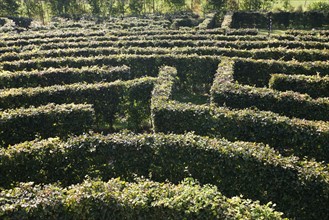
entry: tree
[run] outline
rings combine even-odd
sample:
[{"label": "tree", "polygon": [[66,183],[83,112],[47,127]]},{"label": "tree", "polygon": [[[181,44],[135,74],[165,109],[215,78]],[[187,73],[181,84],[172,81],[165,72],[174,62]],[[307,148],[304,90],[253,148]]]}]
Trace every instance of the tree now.
[{"label": "tree", "polygon": [[0,15],[3,16],[16,16],[18,15],[18,11],[19,5],[17,1],[15,0],[1,0],[0,3]]},{"label": "tree", "polygon": [[166,4],[173,10],[175,11],[180,10],[185,6],[185,0],[165,0]]},{"label": "tree", "polygon": [[225,8],[226,6],[226,0],[208,0],[209,9],[210,8],[211,8],[215,10],[221,10]]},{"label": "tree", "polygon": [[50,3],[52,14],[56,16],[66,15],[68,12],[70,6],[71,0],[50,0]]},{"label": "tree", "polygon": [[131,13],[135,15],[140,15],[143,9],[143,1],[141,0],[129,0],[129,8]]}]

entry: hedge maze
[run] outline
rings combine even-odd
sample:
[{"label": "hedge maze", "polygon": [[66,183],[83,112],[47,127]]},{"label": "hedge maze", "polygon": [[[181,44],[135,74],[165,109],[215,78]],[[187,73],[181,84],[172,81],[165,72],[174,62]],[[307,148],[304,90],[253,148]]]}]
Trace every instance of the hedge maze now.
[{"label": "hedge maze", "polygon": [[2,28],[0,38],[0,219],[253,219],[328,219],[329,195],[329,52],[329,31],[287,31],[282,35],[264,36],[254,29],[209,28],[210,17],[197,27],[178,27],[167,20],[125,18],[99,24],[92,22],[65,23],[50,27],[31,28],[20,33]]}]

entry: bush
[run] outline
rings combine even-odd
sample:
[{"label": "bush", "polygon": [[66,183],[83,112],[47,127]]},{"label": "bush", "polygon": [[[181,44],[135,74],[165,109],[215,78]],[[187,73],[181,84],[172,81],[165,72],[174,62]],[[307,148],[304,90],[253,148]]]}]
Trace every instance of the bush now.
[{"label": "bush", "polygon": [[271,13],[272,21],[272,27],[275,28],[289,27],[298,28],[310,28],[321,27],[324,25],[328,24],[328,12],[314,11],[300,12],[270,12],[266,13],[258,12],[246,12],[240,11],[242,12],[234,12],[232,19],[231,28],[269,28],[269,17]]},{"label": "bush", "polygon": [[117,80],[127,80],[131,79],[130,67],[125,66],[115,67],[101,66],[103,67],[93,66],[92,67],[72,68],[50,68],[46,70],[38,71],[28,71],[6,72],[0,72],[0,89],[9,88],[48,86],[57,85],[71,84],[80,82],[84,82],[89,83],[98,82],[102,81],[109,82]]},{"label": "bush", "polygon": [[[47,67],[60,68],[58,67],[67,66],[77,68],[82,66],[97,65],[109,65],[111,66],[126,65],[131,68],[131,72],[135,78],[147,75],[150,76],[157,76],[159,67],[163,65],[171,65],[177,67],[181,83],[181,87],[188,91],[201,90],[207,90],[213,79],[213,76],[216,71],[219,62],[219,58],[215,56],[183,55],[136,55],[121,54],[119,55],[102,56],[92,57],[81,57],[77,58],[73,57],[66,57],[62,59],[53,58],[43,59],[41,58],[32,60],[11,62],[5,62],[3,65],[4,69],[10,71],[41,69]],[[153,49],[148,52],[154,53]],[[205,89],[202,89],[207,86],[209,86]]]},{"label": "bush", "polygon": [[58,138],[51,138],[47,140],[28,142],[13,146],[5,150],[0,151],[0,170],[3,177],[0,181],[2,186],[7,186],[15,181],[32,181],[38,183],[47,183],[59,181],[65,186],[82,181],[86,175],[97,177],[107,180],[113,177],[120,177],[128,181],[133,180],[135,175],[142,176],[149,176],[156,181],[163,181],[167,180],[176,183],[187,177],[195,178],[202,184],[214,184],[226,195],[230,196],[241,195],[266,203],[272,200],[289,217],[299,219],[324,219],[328,217],[327,208],[329,188],[328,166],[313,161],[299,160],[295,157],[283,157],[269,147],[261,144],[242,142],[232,142],[222,139],[214,139],[188,134],[181,135],[147,134],[134,135],[121,133],[104,136],[98,134],[84,135],[73,137],[66,141],[62,141]]},{"label": "bush", "polygon": [[16,26],[24,28],[29,28],[31,24],[32,20],[31,18],[21,17],[7,17],[12,20],[13,20]]},{"label": "bush", "polygon": [[[248,219],[255,218],[278,219],[282,219],[282,213],[275,211],[272,204],[260,205],[258,201],[253,201],[239,197],[228,198],[224,196],[218,191],[216,187],[209,185],[201,186],[190,179],[186,179],[179,184],[175,185],[168,183],[159,183],[148,180],[140,179],[135,183],[130,183],[122,181],[118,179],[112,179],[107,182],[87,180],[81,184],[72,186],[68,188],[61,188],[54,185],[47,185],[45,186],[23,183],[18,187],[12,190],[4,191],[0,193],[1,198],[6,199],[7,205],[0,202],[2,210],[0,214],[0,218],[21,219],[134,219],[138,218],[143,219],[218,219],[239,219],[243,218]],[[36,195],[32,198],[27,195]]]},{"label": "bush", "polygon": [[246,108],[255,107],[261,110],[272,111],[290,117],[304,118],[310,120],[320,120],[329,121],[329,99],[313,99],[309,96],[305,94],[303,95],[292,91],[282,92],[267,88],[262,88],[246,85],[242,85],[236,82],[233,77],[234,73],[233,71],[234,61],[224,59],[219,66],[211,91],[211,98],[213,103],[222,106],[224,105],[231,108],[243,109]]},{"label": "bush", "polygon": [[300,156],[306,156],[313,157],[321,161],[323,160],[328,161],[329,149],[327,148],[329,137],[329,126],[327,122],[316,121],[308,121],[300,119],[289,119],[288,117],[280,116],[272,112],[268,112],[248,109],[240,110],[233,110],[223,107],[219,107],[181,103],[168,99],[172,93],[169,89],[175,88],[175,85],[171,85],[170,81],[174,78],[174,71],[169,70],[159,74],[163,77],[169,77],[166,79],[162,79],[156,83],[151,102],[151,110],[153,123],[153,128],[155,132],[176,133],[183,133],[187,131],[193,131],[199,135],[217,137],[224,137],[232,141],[239,140],[261,142],[268,144],[286,154],[294,154]]},{"label": "bush", "polygon": [[69,104],[59,105],[49,104],[44,106],[27,108],[13,109],[0,112],[0,143],[4,148],[8,145],[28,140],[32,140],[37,136],[44,138],[55,136],[66,137],[70,134],[80,134],[93,127],[94,121],[94,111],[91,105],[83,105]]},{"label": "bush", "polygon": [[254,85],[258,87],[262,87],[267,86],[272,74],[274,73],[295,74],[315,75],[318,74],[321,76],[326,76],[329,69],[329,65],[325,62],[318,61],[312,62],[281,61],[277,60],[258,60],[252,59],[236,58],[234,65],[234,77],[239,83],[244,84]]},{"label": "bush", "polygon": [[269,87],[278,90],[283,91],[290,90],[295,91],[301,93],[305,93],[309,95],[314,98],[323,97],[329,97],[329,76],[322,77],[318,76],[293,75],[279,74],[272,74],[271,78],[269,82]]},{"label": "bush", "polygon": [[[0,96],[0,105],[4,108],[8,108],[27,107],[31,105],[37,106],[46,104],[50,102],[59,104],[66,103],[86,103],[93,104],[95,111],[97,123],[99,125],[108,124],[112,129],[116,114],[121,111],[126,111],[127,115],[135,115],[136,110],[142,110],[146,113],[150,113],[149,106],[151,93],[153,86],[154,78],[148,77],[127,81],[118,81],[109,83],[103,82],[92,84],[80,83],[64,85],[56,85],[48,87],[25,88],[9,89],[3,90]],[[126,109],[122,109],[121,106],[128,99],[132,103],[136,102],[136,105],[129,106],[125,105]],[[131,117],[132,120],[138,120],[138,118]]]}]

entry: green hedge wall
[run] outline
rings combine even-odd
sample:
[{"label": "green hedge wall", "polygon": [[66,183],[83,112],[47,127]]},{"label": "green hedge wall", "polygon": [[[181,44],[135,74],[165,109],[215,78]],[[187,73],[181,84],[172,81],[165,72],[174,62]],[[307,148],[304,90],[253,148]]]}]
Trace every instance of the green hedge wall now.
[{"label": "green hedge wall", "polygon": [[252,59],[236,58],[234,65],[234,77],[239,83],[244,84],[255,85],[259,87],[267,86],[272,74],[274,73],[295,74],[315,75],[324,76],[329,75],[329,66],[327,62],[318,61],[310,62],[283,61],[271,60],[258,60]]},{"label": "green hedge wall", "polygon": [[320,11],[295,12],[270,12],[266,13],[262,12],[246,12],[240,11],[242,12],[234,12],[232,19],[231,28],[268,28],[269,22],[269,17],[271,14],[272,20],[272,24],[273,28],[286,28],[290,27],[295,28],[310,28],[321,27],[329,23],[329,19],[328,12]]},{"label": "green hedge wall", "polygon": [[37,136],[44,138],[55,136],[66,137],[70,134],[80,134],[92,128],[94,123],[94,111],[91,105],[79,104],[81,105],[72,104],[56,105],[52,103],[47,105],[38,107],[23,108],[6,110],[0,112],[0,145],[4,147],[8,145],[28,140],[32,140]]},{"label": "green hedge wall", "polygon": [[47,68],[51,67],[56,68],[67,66],[77,68],[82,66],[99,65],[108,65],[112,66],[125,65],[129,66],[134,77],[138,78],[145,75],[152,76],[157,76],[159,69],[162,65],[167,65],[174,66],[178,69],[179,76],[181,82],[180,86],[184,88],[188,91],[201,90],[206,86],[210,87],[219,62],[220,62],[219,57],[213,56],[185,55],[134,55],[122,54],[120,55],[116,55],[92,57],[80,57],[82,58],[67,57],[60,59],[55,58],[45,59],[38,59],[23,61],[8,62],[3,64],[4,70],[15,71],[27,69],[27,70]]},{"label": "green hedge wall", "polygon": [[329,97],[329,76],[322,77],[318,76],[293,75],[279,74],[272,74],[271,78],[269,82],[269,87],[278,90],[283,91],[290,90],[295,91],[301,93],[305,93],[309,95],[314,98],[323,97]]},{"label": "green hedge wall", "polygon": [[128,80],[132,78],[130,72],[130,68],[124,65],[119,67],[97,66],[77,68],[70,68],[66,67],[62,68],[50,68],[45,70],[39,71],[28,71],[6,72],[0,72],[0,89],[9,88],[29,87],[48,86],[56,85],[71,84],[80,82],[84,82],[89,83],[98,82],[102,81],[109,82],[117,80]]},{"label": "green hedge wall", "polygon": [[[118,179],[112,179],[107,182],[92,180],[86,180],[81,184],[72,186],[68,188],[61,188],[55,185],[34,185],[27,183],[23,183],[18,187],[11,190],[0,192],[0,198],[2,199],[0,217],[4,219],[114,219],[214,219],[267,219],[271,220],[278,219],[282,219],[282,213],[275,211],[273,204],[260,205],[258,201],[255,202],[248,199],[243,199],[239,197],[228,198],[224,196],[218,191],[216,187],[209,185],[201,186],[191,179],[187,179],[176,185],[169,183],[159,183],[148,180],[140,179],[133,183],[125,182]],[[32,193],[35,197],[29,197]]]},{"label": "green hedge wall", "polygon": [[[213,39],[214,35],[209,35],[208,39],[205,37],[199,37],[203,39],[198,39],[194,36],[191,36],[191,39],[177,39],[177,36],[167,36],[165,39],[164,36],[158,36],[159,39],[145,38],[144,40],[142,36],[129,39],[125,39],[114,41],[103,39],[89,41],[67,42],[59,42],[36,45],[30,44],[24,47],[25,50],[32,50],[38,47],[40,51],[57,49],[76,48],[88,48],[111,47],[122,47],[126,48],[133,47],[163,47],[167,48],[180,47],[205,47],[203,46],[242,49],[251,49],[272,48],[301,49],[324,49],[329,48],[329,43],[321,42],[299,41],[279,40],[275,39],[266,41],[257,38],[253,39],[238,39],[227,37],[227,39]],[[17,47],[0,47],[0,51],[4,53],[1,57],[2,60],[15,59],[19,56],[12,52],[18,52]],[[216,36],[214,37],[218,38],[220,37]]]},{"label": "green hedge wall", "polygon": [[293,119],[270,112],[249,109],[237,110],[233,110],[223,107],[216,107],[212,105],[195,105],[168,100],[172,92],[170,89],[175,88],[175,85],[171,85],[175,72],[169,68],[168,71],[161,74],[162,78],[167,76],[167,79],[162,79],[157,82],[154,88],[151,104],[151,112],[153,124],[153,129],[155,132],[176,133],[183,133],[187,131],[193,131],[197,134],[205,136],[225,137],[230,140],[239,140],[261,142],[266,143],[286,154],[294,154],[300,156],[314,157],[318,160],[323,160],[328,161],[329,150],[327,147],[329,143],[329,123],[320,121],[308,121],[300,119]]},{"label": "green hedge wall", "polygon": [[[142,115],[136,118],[136,111],[140,111],[144,112],[143,116],[150,115],[150,107],[151,93],[155,79],[151,77],[142,78],[128,81],[118,81],[109,83],[103,82],[92,84],[80,83],[64,85],[56,85],[48,87],[24,88],[17,88],[2,90],[0,97],[0,106],[5,109],[8,108],[27,107],[31,105],[37,106],[46,104],[50,102],[59,104],[66,103],[86,103],[93,104],[95,111],[97,123],[100,125],[106,123],[112,126],[115,119],[115,114],[120,111],[126,111],[126,114],[136,124],[138,119],[143,120]],[[124,105],[126,102],[131,103],[135,103],[135,105]]]},{"label": "green hedge wall", "polygon": [[192,177],[204,184],[210,183],[217,185],[220,191],[229,196],[241,195],[265,203],[272,201],[277,204],[279,210],[284,211],[287,216],[299,219],[325,219],[329,216],[327,210],[329,190],[328,166],[313,161],[299,160],[295,157],[283,157],[268,146],[261,144],[242,142],[230,142],[224,139],[214,139],[188,134],[179,135],[149,134],[141,134],[137,135],[123,133],[104,136],[98,134],[84,135],[77,137],[73,137],[66,141],[62,141],[58,138],[51,138],[47,140],[35,141],[22,143],[1,151],[0,171],[3,176],[0,180],[3,188],[17,181],[31,181],[39,183],[61,182],[64,186],[83,181],[86,175],[93,177],[100,177],[105,180],[115,177],[120,177],[126,180],[133,180],[135,175],[142,176],[148,176],[157,181],[163,181],[168,180],[176,183],[187,177]]},{"label": "green hedge wall", "polygon": [[222,64],[220,64],[211,90],[211,101],[217,105],[222,106],[224,105],[231,108],[241,109],[246,108],[255,107],[261,110],[272,111],[283,115],[311,120],[320,120],[329,121],[329,99],[314,99],[307,95],[290,91],[284,92],[277,91],[269,88],[262,88],[239,84],[234,81],[234,61],[227,59],[222,60]]},{"label": "green hedge wall", "polygon": [[30,51],[19,53],[5,53],[0,57],[0,61],[4,63],[12,61],[20,61],[41,58],[75,57],[85,57],[102,56],[120,54],[135,54],[144,55],[161,54],[165,55],[176,54],[182,54],[191,55],[196,54],[206,56],[220,56],[239,57],[259,59],[291,60],[304,61],[325,61],[329,59],[329,54],[324,50],[310,49],[298,49],[276,48],[262,48],[247,50],[243,49],[223,48],[215,46],[178,47],[171,48],[159,47],[136,47],[120,48],[111,46],[113,47],[83,48],[63,49],[43,50],[38,52]]}]

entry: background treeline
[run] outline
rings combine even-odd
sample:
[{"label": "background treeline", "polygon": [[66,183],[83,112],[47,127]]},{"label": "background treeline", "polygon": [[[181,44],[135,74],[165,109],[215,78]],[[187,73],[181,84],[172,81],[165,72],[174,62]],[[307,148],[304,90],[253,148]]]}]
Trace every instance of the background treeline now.
[{"label": "background treeline", "polygon": [[[55,16],[74,18],[78,18],[82,16],[91,16],[104,17],[115,16],[138,15],[143,15],[151,13],[164,13],[182,11],[191,11],[203,15],[208,12],[215,10],[219,11],[234,10],[272,10],[281,5],[281,9],[288,10],[292,10],[290,0],[0,0],[0,16],[21,16],[40,20],[44,22]],[[309,9],[314,10],[329,10],[329,4],[321,1],[315,4]]]}]

